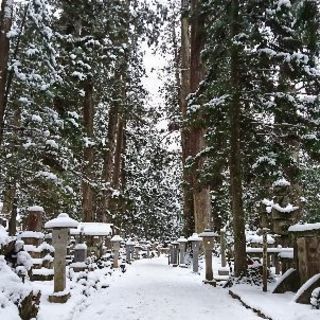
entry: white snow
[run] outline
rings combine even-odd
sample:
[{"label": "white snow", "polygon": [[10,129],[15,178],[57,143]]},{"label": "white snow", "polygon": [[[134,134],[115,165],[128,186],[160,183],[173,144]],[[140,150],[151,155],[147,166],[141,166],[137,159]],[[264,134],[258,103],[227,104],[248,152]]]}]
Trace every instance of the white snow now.
[{"label": "white snow", "polygon": [[28,238],[43,239],[44,237],[44,233],[40,232],[32,231],[22,231],[24,232],[20,233],[18,237],[22,239],[24,238]]},{"label": "white snow", "polygon": [[31,206],[27,208],[27,211],[44,212],[44,208],[40,206]]},{"label": "white snow", "polygon": [[187,239],[192,242],[192,241],[196,241],[201,242],[202,240],[201,236],[200,238],[199,235],[196,233],[192,233],[194,234]]},{"label": "white snow", "polygon": [[282,277],[279,277],[277,281],[277,285],[275,286],[277,286],[283,282],[287,277],[295,271],[295,269],[293,268],[289,268],[285,273],[280,276]]},{"label": "white snow", "polygon": [[115,283],[111,284],[109,288],[99,294],[89,298],[90,303],[89,307],[77,315],[72,319],[83,320],[123,319],[126,320],[164,320],[168,319],[177,320],[240,319],[253,320],[260,319],[254,313],[246,309],[230,297],[227,290],[206,285],[201,283],[201,277],[190,272],[190,269],[176,268],[168,267],[166,258],[162,257],[158,259],[136,261],[132,267]]},{"label": "white snow", "polygon": [[83,235],[94,236],[104,236],[111,235],[112,233],[112,224],[105,223],[91,222],[80,222],[78,225],[77,229],[74,229],[70,230],[70,234],[73,235],[80,235],[80,231]]},{"label": "white snow", "polygon": [[292,184],[284,178],[282,178],[274,182],[272,186],[274,187],[281,186],[289,186]]},{"label": "white snow", "polygon": [[320,223],[313,223],[311,224],[296,224],[290,227],[289,227],[288,231],[291,232],[301,232],[315,230],[319,230],[320,228]]},{"label": "white snow", "polygon": [[115,235],[111,238],[111,242],[119,242],[123,241],[123,238],[119,235]]},{"label": "white snow", "polygon": [[51,229],[54,228],[77,228],[79,224],[78,221],[75,220],[69,217],[70,216],[66,213],[62,213],[58,215],[58,217],[53,219],[49,221],[45,224],[45,228]]},{"label": "white snow", "polygon": [[81,250],[87,249],[87,245],[84,243],[79,243],[75,245],[74,249],[76,250],[80,250],[83,249]]}]

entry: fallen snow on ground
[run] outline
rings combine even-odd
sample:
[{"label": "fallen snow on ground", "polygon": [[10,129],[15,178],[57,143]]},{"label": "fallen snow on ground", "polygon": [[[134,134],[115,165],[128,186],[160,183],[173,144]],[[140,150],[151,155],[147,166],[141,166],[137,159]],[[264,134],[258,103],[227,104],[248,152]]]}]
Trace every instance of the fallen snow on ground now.
[{"label": "fallen snow on ground", "polygon": [[167,265],[167,259],[161,256],[160,258],[135,261],[125,274],[117,281],[111,284],[109,288],[99,293],[88,298],[88,307],[80,313],[76,313],[72,319],[83,320],[103,320],[107,319],[112,320],[120,319],[127,320],[165,320],[167,319],[182,320],[237,319],[255,320],[259,318],[253,312],[244,308],[240,303],[229,296],[227,290],[202,284],[200,276],[191,273],[190,269],[176,268]]},{"label": "fallen snow on ground", "polygon": [[244,285],[239,285],[231,288],[232,292],[238,295],[242,300],[245,303],[251,307],[261,311],[264,315],[274,320],[320,320],[320,310],[312,309],[311,305],[306,305],[300,304],[293,302],[295,293],[288,292],[284,294],[273,294],[272,291],[274,285],[269,287],[270,291],[264,293],[261,287]]}]

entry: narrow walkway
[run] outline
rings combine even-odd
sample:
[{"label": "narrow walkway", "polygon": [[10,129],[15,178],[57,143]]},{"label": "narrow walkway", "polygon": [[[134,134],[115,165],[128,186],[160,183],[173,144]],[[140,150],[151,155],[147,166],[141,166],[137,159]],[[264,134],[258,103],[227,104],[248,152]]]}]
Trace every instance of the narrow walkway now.
[{"label": "narrow walkway", "polygon": [[191,273],[189,269],[173,268],[167,265],[166,259],[162,258],[155,259],[136,261],[123,276],[97,297],[94,297],[92,304],[79,315],[78,314],[76,320],[170,320],[254,320],[261,319],[251,311],[244,308],[238,301],[231,298],[226,289],[216,288],[202,284],[200,277]]}]

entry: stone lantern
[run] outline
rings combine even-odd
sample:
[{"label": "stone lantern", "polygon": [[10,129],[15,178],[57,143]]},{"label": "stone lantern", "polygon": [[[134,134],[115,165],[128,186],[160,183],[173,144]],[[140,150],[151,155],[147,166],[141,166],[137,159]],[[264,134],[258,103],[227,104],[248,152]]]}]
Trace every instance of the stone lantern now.
[{"label": "stone lantern", "polygon": [[202,240],[202,238],[198,236],[198,234],[194,232],[192,236],[188,238],[188,241],[190,241],[192,245],[193,259],[193,272],[198,273],[198,263],[199,251]]},{"label": "stone lantern", "polygon": [[113,266],[114,268],[118,268],[119,266],[119,253],[121,242],[123,239],[118,235],[114,235],[111,239],[112,248],[113,254]]},{"label": "stone lantern", "polygon": [[56,303],[65,303],[71,295],[67,289],[66,291],[66,263],[67,247],[69,235],[69,228],[77,228],[78,224],[76,220],[70,218],[68,214],[62,212],[58,217],[53,219],[49,221],[45,224],[45,228],[54,230],[52,231],[53,238],[53,245],[55,250],[54,261],[54,293],[49,296],[49,301]]},{"label": "stone lantern", "polygon": [[125,245],[126,249],[126,261],[129,265],[130,264],[133,257],[134,248],[135,244],[132,240],[129,239],[126,243]]},{"label": "stone lantern", "polygon": [[188,241],[184,236],[181,236],[177,241],[179,244],[179,255],[180,253],[179,262],[179,266],[181,267],[185,267],[185,261],[184,261],[186,249],[186,245]]},{"label": "stone lantern", "polygon": [[212,258],[212,253],[214,241],[214,238],[216,235],[213,231],[209,229],[205,229],[200,235],[203,239],[203,243],[205,252],[205,261],[206,267],[205,278],[204,282],[207,283],[211,284],[215,286],[215,280],[213,279]]},{"label": "stone lantern", "polygon": [[171,255],[172,253],[171,258],[171,263],[173,267],[177,267],[178,265],[178,253],[179,243],[176,241],[174,241],[172,242],[171,243],[172,248]]}]

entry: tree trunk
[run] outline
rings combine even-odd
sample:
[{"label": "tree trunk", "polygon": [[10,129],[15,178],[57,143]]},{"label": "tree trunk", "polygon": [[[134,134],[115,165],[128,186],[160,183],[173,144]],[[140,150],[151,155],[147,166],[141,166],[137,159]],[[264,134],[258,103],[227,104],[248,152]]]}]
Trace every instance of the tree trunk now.
[{"label": "tree trunk", "polygon": [[9,38],[7,38],[7,34],[11,28],[12,22],[13,0],[2,0],[0,16],[0,147],[3,140],[4,120],[5,110],[6,105],[5,101],[7,77],[8,67],[9,52],[10,44]]},{"label": "tree trunk", "polygon": [[[230,183],[233,220],[234,242],[234,261],[235,275],[238,276],[247,269],[246,252],[245,225],[245,216],[243,208],[242,191],[241,160],[241,112],[240,89],[239,51],[237,45],[233,44],[231,47],[231,77],[230,82],[234,91],[230,107],[231,146],[230,155]],[[238,0],[232,0],[231,17],[231,38],[235,37],[239,32],[239,5]]]},{"label": "tree trunk", "polygon": [[[194,121],[198,123],[192,125],[190,136],[187,137],[191,144],[190,149],[190,153],[195,160],[196,164],[192,174],[192,181],[194,206],[195,228],[196,232],[202,232],[205,228],[210,227],[211,221],[211,211],[210,188],[199,180],[203,167],[204,159],[201,155],[201,160],[198,156],[201,151],[205,148],[205,141],[204,136],[206,131],[203,127],[201,116],[200,116]],[[204,44],[204,20],[201,11],[201,2],[198,0],[192,0],[191,3],[192,18],[191,29],[191,36],[190,85],[190,92],[195,93],[204,77],[204,68],[201,61],[201,54]]]},{"label": "tree trunk", "polygon": [[[183,123],[187,121],[187,97],[190,92],[190,45],[189,0],[181,0],[181,48],[180,52],[181,74],[177,76],[177,82],[180,88],[179,93],[179,98],[180,110],[182,117]],[[190,143],[192,143],[190,136],[190,129],[183,124],[181,130],[182,164],[183,162],[183,203],[184,225],[183,231],[186,236],[190,235],[195,231],[194,214],[194,208],[192,188],[192,174],[186,167],[186,161],[190,155]],[[175,67],[179,70],[179,64]]]},{"label": "tree trunk", "polygon": [[82,193],[82,199],[83,221],[89,222],[94,220],[94,192],[91,186],[92,176],[92,172],[94,161],[94,149],[91,143],[94,135],[93,130],[94,109],[93,102],[93,85],[91,79],[85,81],[84,86],[85,95],[84,99],[83,110],[83,119],[86,136],[88,140],[84,149],[84,165],[83,170]]},{"label": "tree trunk", "polygon": [[120,181],[121,176],[122,158],[123,147],[124,139],[124,124],[123,115],[120,115],[118,120],[117,131],[117,139],[115,151],[114,163],[114,167],[112,179],[112,187],[117,190],[119,191],[121,179]]}]

